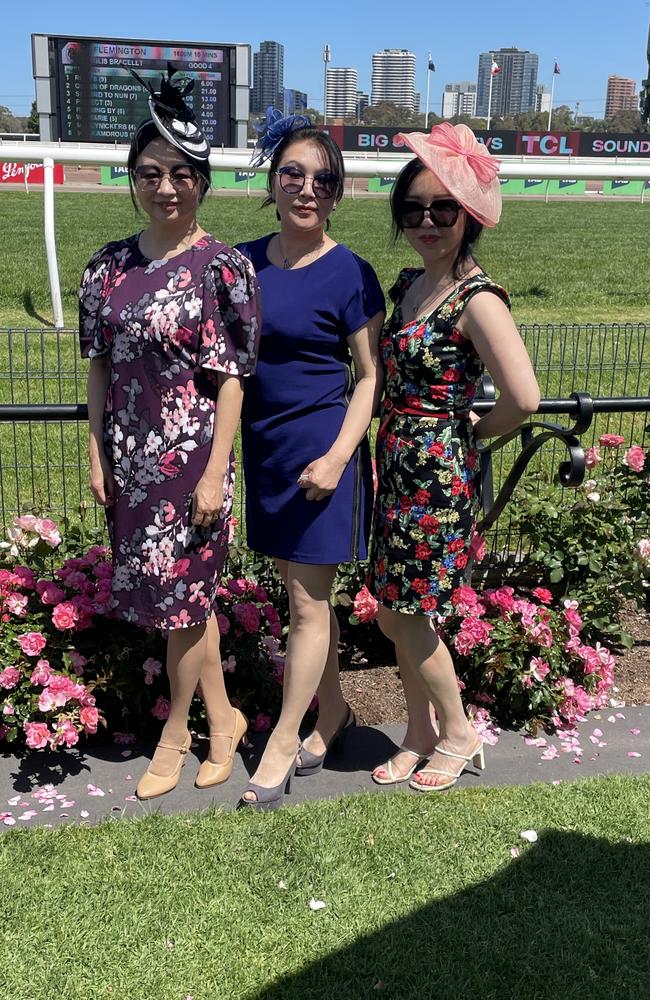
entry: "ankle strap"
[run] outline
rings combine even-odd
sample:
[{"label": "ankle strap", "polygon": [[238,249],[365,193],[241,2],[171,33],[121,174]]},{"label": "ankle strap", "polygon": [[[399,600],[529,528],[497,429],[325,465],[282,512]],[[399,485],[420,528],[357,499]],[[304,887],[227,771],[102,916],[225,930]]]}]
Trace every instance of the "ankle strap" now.
[{"label": "ankle strap", "polygon": [[184,744],[180,746],[160,741],[156,746],[160,748],[172,750],[182,754],[187,754],[189,751],[189,747],[186,747]]}]

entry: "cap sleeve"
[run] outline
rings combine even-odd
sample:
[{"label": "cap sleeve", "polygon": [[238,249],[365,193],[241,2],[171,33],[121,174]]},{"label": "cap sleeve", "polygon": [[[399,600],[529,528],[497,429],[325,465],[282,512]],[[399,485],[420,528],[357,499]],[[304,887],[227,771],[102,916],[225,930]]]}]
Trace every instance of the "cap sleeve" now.
[{"label": "cap sleeve", "polygon": [[203,293],[203,299],[199,364],[202,368],[246,377],[255,371],[261,323],[260,294],[257,280],[253,266],[247,258],[237,251],[227,248],[216,254],[206,269]]},{"label": "cap sleeve", "polygon": [[417,276],[422,273],[422,269],[412,268],[403,268],[400,272],[395,282],[388,292],[389,297],[393,303],[397,303],[401,301],[406,292]]},{"label": "cap sleeve", "polygon": [[102,322],[102,311],[110,285],[113,268],[113,256],[108,246],[102,248],[93,255],[83,273],[79,291],[79,336],[81,357],[92,358],[109,355],[111,350],[110,330]]},{"label": "cap sleeve", "polygon": [[379,312],[385,310],[385,299],[377,276],[371,265],[363,259],[353,254],[353,260],[357,267],[349,269],[353,275],[353,281],[346,300],[343,306],[342,321],[349,336],[362,327],[365,323]]},{"label": "cap sleeve", "polygon": [[505,289],[484,275],[478,275],[467,280],[459,289],[457,294],[452,303],[450,317],[453,321],[457,321],[469,302],[477,293],[486,291],[494,294],[500,297],[510,311],[511,305],[509,295]]}]

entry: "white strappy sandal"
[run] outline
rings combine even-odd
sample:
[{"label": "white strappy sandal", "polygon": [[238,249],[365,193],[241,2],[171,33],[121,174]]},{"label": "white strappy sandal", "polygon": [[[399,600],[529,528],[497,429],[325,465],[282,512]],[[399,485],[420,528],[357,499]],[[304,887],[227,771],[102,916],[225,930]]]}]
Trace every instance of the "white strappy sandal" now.
[{"label": "white strappy sandal", "polygon": [[[418,766],[422,761],[427,760],[436,751],[432,750],[430,754],[421,754],[403,745],[399,749],[396,754],[383,765],[379,765],[374,770],[385,770],[390,777],[386,778],[379,777],[375,775],[374,771],[371,775],[373,781],[378,784],[383,785],[402,783],[409,780]],[[393,761],[398,753],[407,753],[413,756],[415,760],[413,764],[406,774],[396,774],[393,765]]]},{"label": "white strappy sandal", "polygon": [[437,747],[435,752],[447,757],[461,761],[461,765],[456,772],[434,768],[424,768],[419,773],[423,775],[432,774],[443,775],[451,780],[443,783],[427,784],[413,780],[409,781],[409,787],[417,791],[430,792],[442,791],[451,787],[455,784],[466,768],[470,761],[479,770],[485,770],[484,745],[481,741],[478,750],[467,756]]}]

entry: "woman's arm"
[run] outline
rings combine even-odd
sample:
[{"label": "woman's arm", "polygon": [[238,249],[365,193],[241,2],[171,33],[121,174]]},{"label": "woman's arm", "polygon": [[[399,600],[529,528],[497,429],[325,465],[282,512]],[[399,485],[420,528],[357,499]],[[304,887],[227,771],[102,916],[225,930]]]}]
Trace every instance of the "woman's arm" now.
[{"label": "woman's arm", "polygon": [[386,313],[382,311],[375,314],[367,323],[348,338],[354,364],[356,385],[338,436],[327,453],[311,462],[303,471],[298,481],[300,486],[306,489],[306,500],[322,500],[335,490],[346,467],[367,430],[380,398],[383,386],[383,370],[379,357],[379,338]]},{"label": "woman's arm", "polygon": [[192,523],[198,526],[206,526],[213,522],[219,515],[224,503],[224,484],[229,465],[229,459],[241,413],[243,398],[243,381],[241,377],[222,373],[217,373],[219,387],[210,455],[205,469],[194,491],[192,511]]},{"label": "woman's arm", "polygon": [[500,393],[492,410],[474,423],[474,432],[477,438],[486,438],[505,434],[517,428],[528,416],[536,411],[539,405],[540,395],[536,378],[527,351],[508,309],[502,299],[490,292],[480,292],[475,295],[468,304],[459,324],[460,331],[471,341]]},{"label": "woman's arm", "polygon": [[89,435],[90,489],[97,503],[103,506],[110,506],[114,503],[115,487],[111,466],[103,448],[103,420],[111,374],[111,363],[109,354],[91,358],[88,374],[87,385]]}]

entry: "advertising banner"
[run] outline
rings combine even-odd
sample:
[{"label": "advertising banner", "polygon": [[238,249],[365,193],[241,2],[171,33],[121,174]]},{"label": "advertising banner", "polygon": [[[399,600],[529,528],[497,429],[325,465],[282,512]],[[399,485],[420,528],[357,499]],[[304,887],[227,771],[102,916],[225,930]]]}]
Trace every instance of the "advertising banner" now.
[{"label": "advertising banner", "polygon": [[379,191],[389,193],[391,191],[395,181],[395,177],[376,177],[368,179],[368,191],[373,192],[377,192]]},{"label": "advertising banner", "polygon": [[220,170],[212,172],[212,184],[214,188],[221,189],[245,189],[262,190],[266,189],[266,173],[257,173],[254,171],[226,171]]},{"label": "advertising banner", "polygon": [[620,195],[630,197],[640,197],[644,191],[650,192],[650,180],[646,181],[638,180],[610,180],[603,182],[603,194],[608,195]]},{"label": "advertising banner", "polygon": [[[44,166],[39,163],[0,162],[0,183],[7,184],[24,184],[25,182],[33,184],[44,184]],[[54,184],[59,185],[64,184],[64,168],[62,164],[54,164]]]}]

